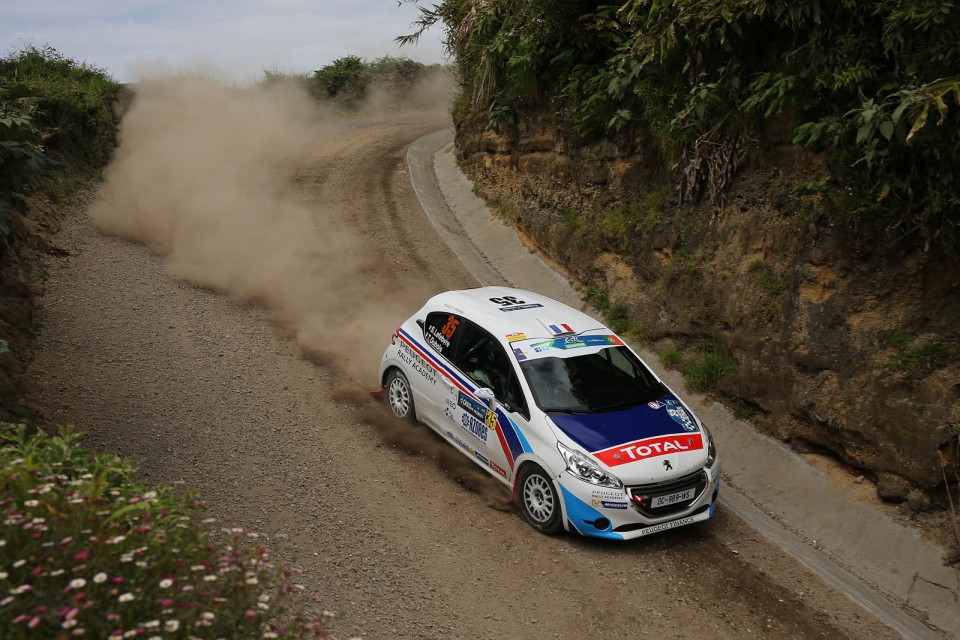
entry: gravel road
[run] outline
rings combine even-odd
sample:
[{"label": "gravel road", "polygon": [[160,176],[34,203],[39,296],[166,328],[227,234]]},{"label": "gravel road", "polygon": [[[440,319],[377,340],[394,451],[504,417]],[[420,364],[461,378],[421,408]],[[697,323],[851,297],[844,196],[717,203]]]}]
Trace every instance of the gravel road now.
[{"label": "gravel road", "polygon": [[253,291],[238,280],[245,273],[264,273],[286,253],[246,252],[241,262],[248,270],[217,278],[192,270],[181,249],[144,240],[153,248],[99,231],[83,206],[68,218],[56,241],[69,255],[51,259],[36,359],[27,375],[34,402],[48,420],[73,423],[88,434],[87,445],[137,459],[145,481],[182,485],[201,494],[215,518],[261,532],[309,591],[325,595],[323,607],[344,612],[334,627],[337,635],[376,638],[561,638],[573,634],[606,638],[892,638],[891,632],[721,508],[713,521],[621,545],[569,536],[544,537],[531,530],[499,491],[458,454],[427,433],[397,425],[363,392],[376,386],[376,362],[394,327],[434,292],[477,284],[430,228],[409,182],[403,154],[411,141],[449,124],[442,115],[412,112],[323,123],[302,132],[299,156],[284,164],[282,178],[293,187],[287,195],[314,223],[299,241],[328,247],[314,252],[293,245],[297,268],[317,273],[291,297],[272,294],[290,279],[288,272]]}]

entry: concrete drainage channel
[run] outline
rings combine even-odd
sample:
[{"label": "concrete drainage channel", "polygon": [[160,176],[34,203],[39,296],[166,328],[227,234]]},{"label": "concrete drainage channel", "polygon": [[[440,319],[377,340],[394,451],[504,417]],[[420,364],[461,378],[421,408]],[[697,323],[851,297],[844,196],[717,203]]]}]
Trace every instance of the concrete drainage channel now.
[{"label": "concrete drainage channel", "polygon": [[[641,357],[673,388],[679,391],[715,435],[724,466],[721,507],[729,509],[825,580],[848,595],[904,637],[914,639],[960,638],[960,571],[943,565],[941,548],[922,539],[918,531],[906,527],[833,487],[825,476],[787,448],[737,419],[723,406],[685,389],[680,373],[661,369],[655,353],[640,349]],[[494,218],[483,201],[473,194],[471,182],[457,169],[452,151],[453,131],[445,130],[425,136],[409,147],[407,158],[412,184],[434,228],[482,284],[503,284],[533,290],[581,309],[584,305],[581,297],[565,278],[522,244],[513,228]]]}]

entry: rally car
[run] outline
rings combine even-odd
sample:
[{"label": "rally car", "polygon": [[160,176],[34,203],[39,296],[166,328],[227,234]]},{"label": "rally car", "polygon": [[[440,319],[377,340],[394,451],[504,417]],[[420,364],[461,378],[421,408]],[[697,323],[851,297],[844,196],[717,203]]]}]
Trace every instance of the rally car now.
[{"label": "rally car", "polygon": [[718,494],[720,463],[709,431],[688,408],[613,331],[591,317],[557,301],[526,291],[499,286],[439,293],[397,329],[381,360],[380,377],[386,402],[395,417],[424,422],[498,480],[512,487],[524,518],[537,530],[550,535],[562,529],[584,535],[616,539],[630,539],[708,519],[713,515]]}]

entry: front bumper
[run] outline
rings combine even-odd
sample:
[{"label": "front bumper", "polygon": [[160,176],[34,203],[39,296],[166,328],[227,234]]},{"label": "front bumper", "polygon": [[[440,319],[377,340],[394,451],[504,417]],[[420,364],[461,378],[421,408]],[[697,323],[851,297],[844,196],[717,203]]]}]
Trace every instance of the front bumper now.
[{"label": "front bumper", "polygon": [[[574,478],[565,472],[555,480],[564,510],[564,525],[567,530],[589,536],[623,540],[632,539],[709,519],[715,511],[720,481],[719,477],[720,463],[716,460],[713,466],[670,482],[618,489],[598,487]],[[653,509],[641,498],[681,491],[692,487],[695,491],[693,498],[668,507]]]}]

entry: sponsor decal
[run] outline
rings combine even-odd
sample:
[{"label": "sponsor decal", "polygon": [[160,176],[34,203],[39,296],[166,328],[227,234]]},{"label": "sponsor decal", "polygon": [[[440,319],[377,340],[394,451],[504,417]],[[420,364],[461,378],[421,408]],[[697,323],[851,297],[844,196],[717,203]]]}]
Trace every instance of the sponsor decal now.
[{"label": "sponsor decal", "polygon": [[615,501],[624,499],[624,495],[623,491],[611,490],[596,489],[591,492],[591,497],[595,500],[613,500]]},{"label": "sponsor decal", "polygon": [[646,405],[652,409],[657,410],[667,406],[665,402],[657,401],[648,402]]},{"label": "sponsor decal", "polygon": [[535,352],[540,353],[551,349],[562,350],[568,350],[587,347],[600,346],[618,346],[623,344],[621,340],[615,336],[611,335],[591,335],[589,336],[573,336],[565,338],[558,338],[544,341],[532,344],[531,347]]},{"label": "sponsor decal", "polygon": [[527,338],[526,334],[522,332],[513,332],[505,336],[508,342],[513,342],[517,341],[526,340]]},{"label": "sponsor decal", "polygon": [[639,534],[642,536],[690,524],[696,521],[695,516],[690,516],[688,517],[673,521],[647,527]]},{"label": "sponsor decal", "polygon": [[601,506],[605,508],[612,509],[627,509],[628,503],[624,502],[620,502],[600,500],[595,499],[591,501],[592,506],[597,507]]},{"label": "sponsor decal", "polygon": [[446,353],[450,346],[452,340],[460,324],[460,319],[454,315],[450,315],[443,327],[439,329],[433,324],[427,325],[425,338],[429,345],[440,353]]},{"label": "sponsor decal", "polygon": [[677,400],[666,400],[667,412],[674,421],[681,425],[684,430],[690,432],[698,431],[698,428],[690,415]]},{"label": "sponsor decal", "polygon": [[447,435],[452,439],[462,448],[468,452],[474,452],[473,448],[467,443],[456,435],[450,431],[446,431]]},{"label": "sponsor decal", "polygon": [[489,460],[489,464],[490,468],[500,475],[505,478],[507,477],[507,472],[505,470],[492,460]]},{"label": "sponsor decal", "polygon": [[488,465],[489,464],[489,460],[479,452],[475,450],[471,450],[474,456],[481,461],[484,465]]},{"label": "sponsor decal", "polygon": [[485,423],[482,421],[467,413],[463,413],[461,416],[461,426],[470,434],[485,444],[486,444],[488,431]]},{"label": "sponsor decal", "polygon": [[525,353],[521,348],[517,347],[512,349],[517,360],[522,361],[528,358]]},{"label": "sponsor decal", "polygon": [[489,411],[485,404],[459,390],[458,395],[457,404],[469,414],[478,420],[487,421]]},{"label": "sponsor decal", "polygon": [[397,355],[400,359],[423,377],[434,386],[436,383],[436,369],[418,354],[405,342],[401,342],[401,346],[398,350]]},{"label": "sponsor decal", "polygon": [[703,449],[703,441],[700,433],[688,435],[672,435],[649,438],[599,451],[592,453],[596,458],[605,464],[612,467],[637,461],[688,451]]},{"label": "sponsor decal", "polygon": [[526,304],[507,307],[501,307],[499,310],[503,312],[508,312],[522,310],[537,308],[543,307],[543,305],[538,303],[533,303],[529,304]]},{"label": "sponsor decal", "polygon": [[664,460],[662,461],[664,468],[665,471],[672,471],[673,469],[672,465],[670,461],[671,460]]}]

